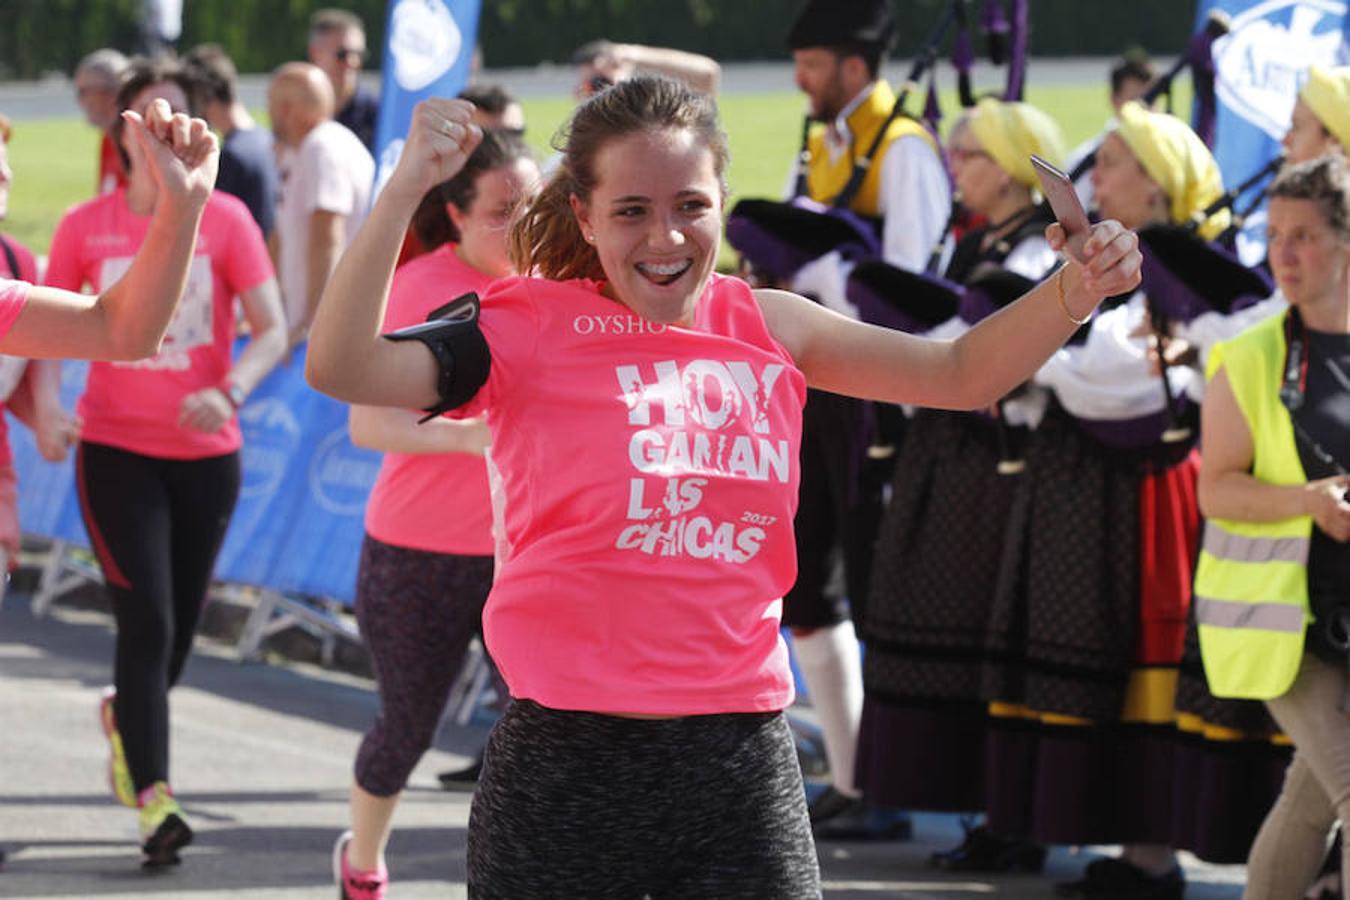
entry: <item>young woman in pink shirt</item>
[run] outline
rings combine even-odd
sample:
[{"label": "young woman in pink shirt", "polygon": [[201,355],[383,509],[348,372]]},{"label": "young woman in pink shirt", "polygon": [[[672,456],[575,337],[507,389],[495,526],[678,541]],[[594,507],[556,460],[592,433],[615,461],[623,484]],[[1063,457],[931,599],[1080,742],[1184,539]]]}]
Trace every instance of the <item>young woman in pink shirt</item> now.
[{"label": "young woman in pink shirt", "polygon": [[[260,230],[240,200],[217,192],[206,201],[181,300],[158,355],[135,363],[93,363],[77,412],[83,421],[75,471],[83,515],[113,601],[117,630],[113,691],[104,696],[100,716],[111,746],[110,774],[115,795],[125,805],[138,808],[146,866],[172,864],[193,835],[168,784],[168,691],[180,677],[238,491],[240,432],[235,410],[285,352],[284,322],[275,278]],[[129,265],[154,228],[160,182],[153,177],[140,144],[116,128],[129,174],[128,185],[72,209],[59,223],[51,246],[46,280],[67,290],[108,287]],[[117,94],[120,109],[141,110],[156,100],[186,109],[188,84],[171,64],[143,62],[130,67]],[[252,337],[236,361],[230,358],[235,335],[235,297],[239,297]]]},{"label": "young woman in pink shirt", "polygon": [[[358,571],[355,609],[363,638],[370,652],[381,697],[379,717],[359,746],[351,795],[351,829],[338,839],[333,869],[343,896],[352,900],[384,897],[388,879],[383,857],[399,793],[433,738],[454,679],[480,622],[493,574],[492,513],[484,451],[490,436],[482,421],[434,420],[419,426],[420,413],[388,407],[355,406],[349,419],[354,443],[386,453],[365,511],[366,535]],[[435,308],[468,292],[484,293],[493,279],[512,275],[508,237],[512,212],[538,190],[539,170],[521,138],[488,130],[460,172],[428,193],[418,212],[419,236],[429,251],[397,269],[383,325],[386,332],[423,322]]]},{"label": "young woman in pink shirt", "polygon": [[326,290],[312,333],[306,372],[313,385],[348,402],[487,414],[493,466],[501,473],[506,545],[484,616],[486,638],[514,699],[491,735],[469,825],[468,883],[474,897],[819,897],[819,875],[793,743],[782,711],[794,698],[787,653],[779,632],[781,597],[796,576],[792,535],[805,386],[877,400],[961,409],[983,408],[1029,377],[1105,296],[1133,288],[1141,261],[1134,236],[1113,222],[1096,226],[1083,258],[952,342],[929,341],[852,321],[787,291],[760,291],[713,273],[721,235],[727,145],[712,100],[666,79],[639,77],[601,92],[577,108],[559,170],[514,228],[516,269],[539,275],[495,283],[476,322],[469,307],[454,322],[385,341],[379,331],[400,235],[426,188],[457,170],[479,139],[465,104],[432,99],[419,106],[402,160]]}]

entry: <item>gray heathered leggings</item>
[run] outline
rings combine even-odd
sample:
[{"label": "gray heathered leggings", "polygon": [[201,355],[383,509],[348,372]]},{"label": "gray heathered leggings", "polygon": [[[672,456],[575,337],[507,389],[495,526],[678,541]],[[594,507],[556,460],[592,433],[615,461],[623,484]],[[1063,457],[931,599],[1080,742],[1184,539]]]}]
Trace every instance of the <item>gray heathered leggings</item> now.
[{"label": "gray heathered leggings", "polygon": [[669,720],[635,720],[589,713],[556,711],[527,700],[513,702],[489,737],[482,777],[473,803],[468,832],[468,892],[472,898],[575,898],[627,900],[688,898],[810,900],[821,897],[817,859],[808,820],[800,771],[790,731],[781,713],[694,716]]}]

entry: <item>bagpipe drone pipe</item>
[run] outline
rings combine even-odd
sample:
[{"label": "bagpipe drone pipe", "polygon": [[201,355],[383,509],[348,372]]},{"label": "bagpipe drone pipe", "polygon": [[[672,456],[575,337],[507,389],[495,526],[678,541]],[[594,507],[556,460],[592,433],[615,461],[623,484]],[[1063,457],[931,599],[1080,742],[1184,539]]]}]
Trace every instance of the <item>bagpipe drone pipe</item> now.
[{"label": "bagpipe drone pipe", "polygon": [[[1229,16],[1221,10],[1212,10],[1202,27],[1188,42],[1186,50],[1168,70],[1154,79],[1139,98],[1139,103],[1150,109],[1160,96],[1164,98],[1167,111],[1172,113],[1172,89],[1174,80],[1185,70],[1190,69],[1196,102],[1192,128],[1208,147],[1214,143],[1217,108],[1213,46],[1215,41],[1229,32],[1231,25]],[[1096,150],[1086,155],[1071,171],[1070,180],[1076,183],[1096,164]]]},{"label": "bagpipe drone pipe", "polygon": [[[963,327],[971,326],[1015,300],[1036,285],[1035,281],[997,265],[980,266],[964,285],[931,274],[915,272],[891,265],[878,258],[860,262],[849,274],[846,295],[864,321],[913,334],[923,334],[957,319]],[[1025,469],[1025,462],[1005,418],[1001,399],[989,412],[995,421],[999,450],[998,473],[1006,475],[1018,474]]]},{"label": "bagpipe drone pipe", "polygon": [[[916,55],[888,117],[864,153],[858,156],[845,186],[834,197],[816,201],[807,197],[808,141],[815,122],[810,116],[804,121],[793,198],[786,201],[759,199],[740,200],[729,212],[726,228],[728,243],[740,253],[744,271],[762,284],[784,284],[809,262],[833,251],[847,261],[854,262],[882,256],[881,222],[850,210],[892,122],[909,114],[904,109],[909,96],[918,90],[926,73],[934,73],[940,48],[953,25],[957,32],[951,58],[958,72],[963,104],[974,105],[969,73],[974,57],[969,34],[967,0],[953,0]],[[1012,14],[1008,16],[1003,0],[985,0],[983,20],[991,61],[1008,66],[1007,99],[1021,99],[1026,67],[1027,0],[1011,0]],[[925,122],[935,138],[937,110],[935,85],[930,77]]]},{"label": "bagpipe drone pipe", "polygon": [[[1137,231],[1143,258],[1140,289],[1145,296],[1150,328],[1158,353],[1159,383],[1164,405],[1159,413],[1132,419],[1119,420],[1078,417],[1080,426],[1106,447],[1131,452],[1171,446],[1165,455],[1174,459],[1190,450],[1198,408],[1184,392],[1176,392],[1168,373],[1174,366],[1167,357],[1167,339],[1174,325],[1188,325],[1206,314],[1231,315],[1268,298],[1274,287],[1265,272],[1245,266],[1232,251],[1199,236],[1191,226],[1161,224],[1145,226]],[[1082,345],[1091,326],[1085,326],[1069,342]]]}]

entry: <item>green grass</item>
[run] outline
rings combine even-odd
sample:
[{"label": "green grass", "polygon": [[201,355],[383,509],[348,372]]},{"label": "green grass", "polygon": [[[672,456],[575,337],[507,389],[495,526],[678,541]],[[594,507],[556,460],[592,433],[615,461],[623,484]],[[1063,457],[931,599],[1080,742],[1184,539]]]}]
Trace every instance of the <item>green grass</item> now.
[{"label": "green grass", "polygon": [[[5,229],[38,253],[45,253],[57,221],[68,207],[92,196],[96,183],[98,134],[81,120],[17,121],[8,151],[15,178]],[[741,197],[780,197],[786,185],[788,172],[800,138],[804,98],[793,89],[773,93],[727,95],[720,99],[721,115],[732,149],[729,205]],[[1062,126],[1069,149],[1098,132],[1109,113],[1103,85],[1030,89],[1027,99],[1053,116]],[[548,144],[573,107],[570,98],[560,97],[525,101],[529,140],[542,159],[553,153]],[[948,125],[959,109],[952,91],[941,97]],[[1188,97],[1178,96],[1178,109],[1187,109]],[[724,247],[723,265],[732,261]],[[910,109],[918,108],[918,100],[911,100]]]}]

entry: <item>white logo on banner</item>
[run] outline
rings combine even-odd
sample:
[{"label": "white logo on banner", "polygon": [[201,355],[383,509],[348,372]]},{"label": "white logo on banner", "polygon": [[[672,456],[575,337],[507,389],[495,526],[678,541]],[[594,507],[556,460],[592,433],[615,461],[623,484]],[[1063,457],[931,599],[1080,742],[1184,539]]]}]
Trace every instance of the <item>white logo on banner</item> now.
[{"label": "white logo on banner", "polygon": [[315,500],[324,511],[338,516],[360,516],[364,511],[368,495],[379,468],[379,457],[364,456],[347,442],[347,426],[344,424],[325,436],[318,446],[309,473],[309,484]]},{"label": "white logo on banner", "polygon": [[240,499],[274,496],[282,483],[290,460],[297,451],[302,437],[299,421],[283,400],[270,397],[252,400],[240,410],[239,417],[244,439],[241,453],[243,478],[240,491]]},{"label": "white logo on banner", "polygon": [[[1343,0],[1266,0],[1233,17],[1230,33],[1215,42],[1213,51],[1217,74],[1217,94],[1223,104],[1274,139],[1281,139],[1288,128],[1297,91],[1309,65],[1335,65],[1343,52],[1341,28],[1348,7]],[[1272,21],[1279,14],[1288,14],[1287,25]]]},{"label": "white logo on banner", "polygon": [[457,60],[462,44],[462,34],[442,0],[400,0],[392,15],[389,48],[395,60],[394,74],[399,86],[407,91],[414,92],[424,89],[445,74]]}]

